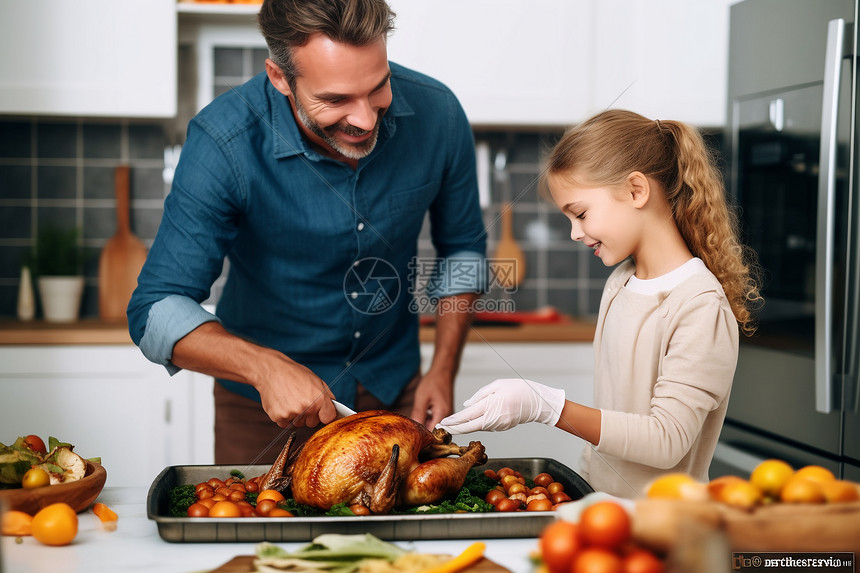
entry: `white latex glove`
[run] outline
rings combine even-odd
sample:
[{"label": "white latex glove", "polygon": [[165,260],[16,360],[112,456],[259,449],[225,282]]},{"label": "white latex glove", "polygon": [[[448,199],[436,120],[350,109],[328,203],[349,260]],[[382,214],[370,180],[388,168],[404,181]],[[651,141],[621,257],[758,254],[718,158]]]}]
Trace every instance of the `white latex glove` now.
[{"label": "white latex glove", "polygon": [[536,422],[554,426],[558,420],[565,403],[565,390],[552,388],[533,381],[519,378],[520,379],[498,379],[480,389],[464,403],[464,410],[442,419],[438,426],[453,434],[460,434],[478,431],[500,431],[509,429],[523,423]]}]

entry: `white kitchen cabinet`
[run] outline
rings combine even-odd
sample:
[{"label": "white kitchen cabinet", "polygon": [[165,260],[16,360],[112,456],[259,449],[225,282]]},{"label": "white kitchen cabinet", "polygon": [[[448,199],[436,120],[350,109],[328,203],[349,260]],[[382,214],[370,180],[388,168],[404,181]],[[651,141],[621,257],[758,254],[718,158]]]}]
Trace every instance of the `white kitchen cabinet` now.
[{"label": "white kitchen cabinet", "polygon": [[[553,387],[565,389],[567,399],[590,406],[593,402],[593,352],[591,343],[531,343],[473,342],[466,345],[455,387],[454,407],[459,411],[466,400],[479,388],[499,378],[525,378]],[[552,458],[575,470],[579,470],[582,451],[587,443],[557,428],[530,422],[502,432],[479,432],[453,437],[456,443],[464,445],[471,441],[482,441],[490,458],[525,457]],[[422,344],[422,361],[425,371],[432,358],[433,344]]]},{"label": "white kitchen cabinet", "polygon": [[48,435],[75,444],[75,451],[84,457],[100,457],[107,472],[107,486],[149,486],[160,471],[169,465],[213,464],[212,378],[184,371],[171,378],[162,367],[145,360],[137,347],[129,345],[104,346],[29,346],[0,348],[0,442],[10,444],[20,435],[37,434],[47,442]]},{"label": "white kitchen cabinet", "polygon": [[389,41],[390,59],[439,79],[454,91],[473,125],[565,125],[582,119],[589,106],[588,76],[591,65],[591,39],[592,1],[538,0],[527,2],[520,0],[437,0],[432,2],[408,0],[388,0],[396,15],[396,28]]},{"label": "white kitchen cabinet", "polygon": [[177,108],[177,33],[175,0],[28,0],[1,2],[0,7],[0,51],[3,55],[3,68],[0,77],[0,113],[9,114],[127,117],[173,117]]},{"label": "white kitchen cabinet", "polygon": [[726,115],[729,7],[739,0],[601,0],[594,2],[594,25],[590,50],[593,55],[591,84],[593,89],[591,111],[598,112],[607,108],[629,109],[653,119],[672,119],[684,121],[702,127],[721,127],[725,125]]}]

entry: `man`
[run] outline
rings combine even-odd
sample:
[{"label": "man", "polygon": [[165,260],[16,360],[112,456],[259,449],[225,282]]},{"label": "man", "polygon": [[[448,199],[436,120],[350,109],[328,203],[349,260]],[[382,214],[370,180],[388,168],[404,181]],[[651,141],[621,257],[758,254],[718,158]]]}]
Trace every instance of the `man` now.
[{"label": "man", "polygon": [[[217,99],[192,120],[160,227],[128,309],[130,334],[146,356],[173,372],[183,368],[215,376],[216,463],[271,463],[290,431],[301,429],[303,439],[317,426],[335,419],[332,397],[358,409],[386,408],[409,415],[431,428],[453,410],[453,385],[469,321],[469,306],[485,287],[484,232],[478,200],[472,132],[453,93],[436,81],[387,61],[386,39],[395,17],[383,0],[265,0],[258,21],[271,53],[264,73]],[[426,372],[421,375],[417,313],[411,307],[418,234],[428,212],[438,261],[428,294],[440,297],[434,357]],[[227,256],[231,269],[214,316],[201,307]]]}]

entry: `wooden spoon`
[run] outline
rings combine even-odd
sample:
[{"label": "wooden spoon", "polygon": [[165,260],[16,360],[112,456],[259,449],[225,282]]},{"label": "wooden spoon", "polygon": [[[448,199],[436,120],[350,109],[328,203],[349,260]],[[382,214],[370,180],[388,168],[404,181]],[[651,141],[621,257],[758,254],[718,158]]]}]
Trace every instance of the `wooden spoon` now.
[{"label": "wooden spoon", "polygon": [[126,320],[126,310],[133,291],[137,284],[137,279],[147,255],[147,248],[130,230],[129,198],[129,166],[118,166],[115,173],[115,183],[117,231],[106,244],[101,253],[99,263],[99,313],[101,320],[120,321]]},{"label": "wooden spoon", "polygon": [[500,238],[496,248],[492,265],[494,270],[492,278],[502,287],[506,289],[516,288],[525,279],[526,263],[524,253],[514,238],[512,228],[512,205],[508,203],[503,203],[501,213],[502,229]]}]

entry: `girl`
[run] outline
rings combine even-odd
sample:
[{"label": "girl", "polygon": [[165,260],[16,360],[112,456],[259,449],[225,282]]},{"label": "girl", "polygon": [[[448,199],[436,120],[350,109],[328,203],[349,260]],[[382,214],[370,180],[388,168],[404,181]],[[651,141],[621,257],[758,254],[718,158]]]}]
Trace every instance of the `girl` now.
[{"label": "girl", "polygon": [[613,110],[599,114],[565,134],[549,155],[547,183],[553,201],[572,224],[571,239],[584,242],[608,266],[618,265],[605,284],[594,339],[595,371],[594,408],[565,400],[564,391],[523,379],[495,380],[464,403],[465,409],[442,420],[440,425],[452,433],[505,430],[530,421],[556,426],[593,444],[585,453],[580,473],[595,489],[623,497],[640,496],[649,482],[663,472],[685,472],[704,482],[723,422],[737,359],[739,329],[749,336],[755,330],[750,310],[761,302],[753,263],[738,238],[737,221],[728,207],[720,176],[698,131],[678,121],[653,121],[629,111]]}]

